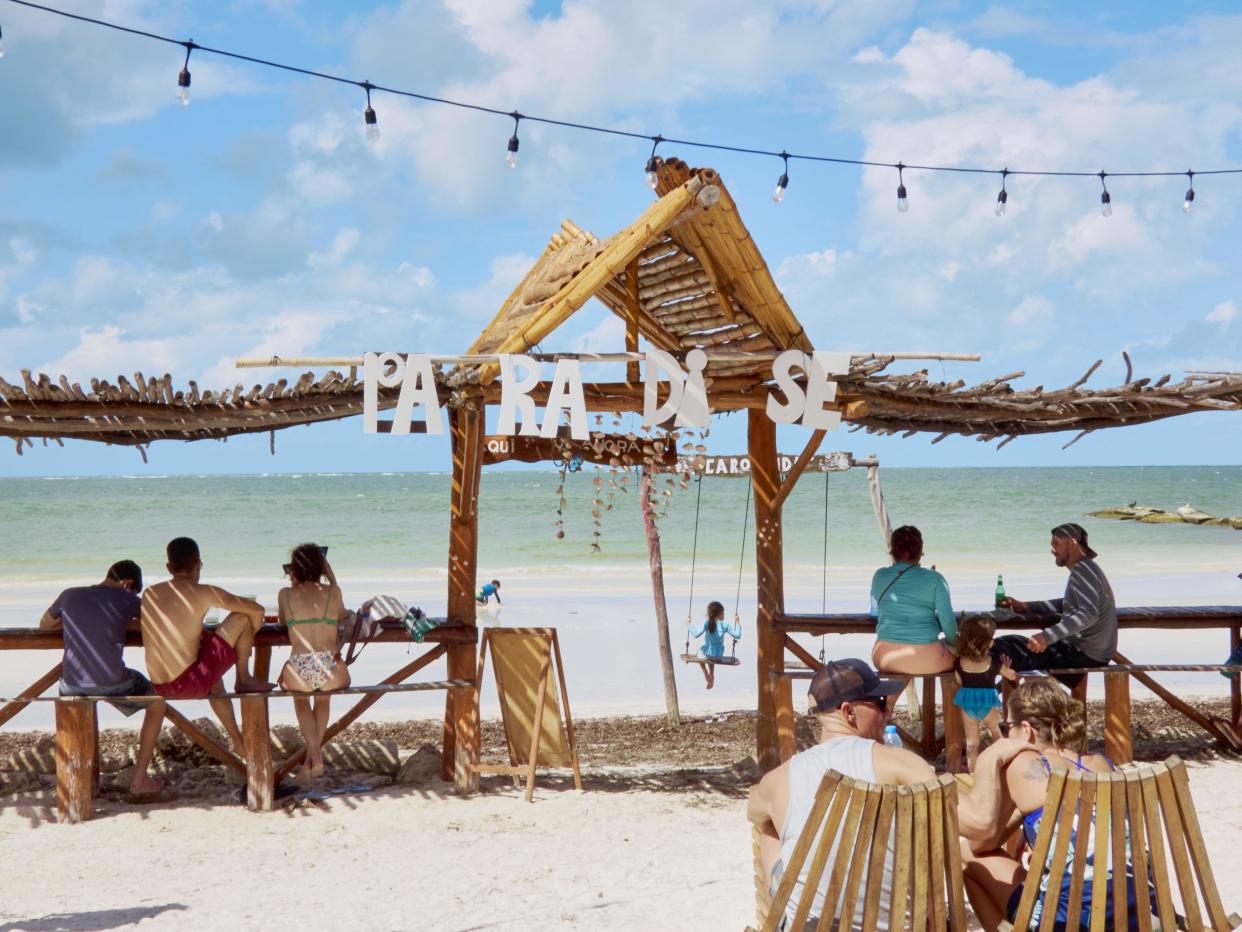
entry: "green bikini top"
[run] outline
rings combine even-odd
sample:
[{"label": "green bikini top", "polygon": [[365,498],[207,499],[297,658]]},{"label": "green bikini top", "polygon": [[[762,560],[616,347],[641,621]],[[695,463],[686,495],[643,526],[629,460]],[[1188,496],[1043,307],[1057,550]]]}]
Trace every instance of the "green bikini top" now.
[{"label": "green bikini top", "polygon": [[327,610],[331,603],[332,593],[329,589],[328,597],[323,610],[325,614],[324,617],[316,617],[301,619],[291,619],[286,622],[287,629],[301,624],[322,623],[329,624],[335,627],[338,623],[336,619],[326,617]]}]

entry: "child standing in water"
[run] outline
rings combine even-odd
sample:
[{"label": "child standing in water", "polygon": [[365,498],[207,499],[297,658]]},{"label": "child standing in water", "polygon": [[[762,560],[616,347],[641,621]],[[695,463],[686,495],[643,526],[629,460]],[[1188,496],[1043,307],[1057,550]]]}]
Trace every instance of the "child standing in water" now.
[{"label": "child standing in water", "polygon": [[[724,637],[726,633],[736,641],[741,638],[741,628],[740,621],[736,616],[731,626],[723,622],[724,606],[719,601],[712,601],[707,605],[707,619],[689,632],[692,637],[704,636],[704,643],[699,652],[700,656],[707,658],[720,658],[724,656]],[[701,666],[705,677],[707,690],[714,687],[714,664],[702,662]]]},{"label": "child standing in water", "polygon": [[958,655],[954,663],[955,676],[959,685],[953,704],[960,709],[966,741],[968,771],[973,772],[979,752],[980,734],[979,722],[986,722],[992,741],[1000,738],[1000,711],[1003,705],[999,697],[998,675],[1013,680],[1016,676],[1006,659],[992,658],[990,651],[995,631],[995,622],[983,616],[968,616],[958,627],[957,647]]}]

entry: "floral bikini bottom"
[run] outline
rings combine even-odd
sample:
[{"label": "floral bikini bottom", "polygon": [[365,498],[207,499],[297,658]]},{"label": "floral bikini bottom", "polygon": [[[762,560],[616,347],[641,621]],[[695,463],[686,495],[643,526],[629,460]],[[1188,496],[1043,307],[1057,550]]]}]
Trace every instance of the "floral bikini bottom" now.
[{"label": "floral bikini bottom", "polygon": [[311,690],[319,690],[332,676],[338,663],[335,653],[330,651],[293,654],[287,663]]}]

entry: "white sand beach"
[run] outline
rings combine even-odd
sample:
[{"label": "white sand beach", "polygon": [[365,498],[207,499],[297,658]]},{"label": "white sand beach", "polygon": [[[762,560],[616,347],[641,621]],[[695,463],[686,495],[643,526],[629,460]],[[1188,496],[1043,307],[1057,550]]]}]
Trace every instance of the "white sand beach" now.
[{"label": "white sand beach", "polygon": [[[753,919],[750,840],[742,799],[714,792],[635,788],[659,779],[632,771],[587,771],[587,791],[540,786],[533,805],[499,781],[482,796],[459,800],[444,783],[422,789],[391,788],[330,800],[325,807],[255,815],[236,805],[105,806],[93,822],[74,826],[54,824],[47,794],[0,806],[0,859],[9,867],[0,909],[0,928],[15,930],[149,929],[182,930],[297,928],[312,930],[670,930],[738,930]],[[1242,910],[1242,800],[1238,795],[1242,760],[1190,765],[1191,785],[1226,909]],[[38,865],[25,883],[15,864]]]}]

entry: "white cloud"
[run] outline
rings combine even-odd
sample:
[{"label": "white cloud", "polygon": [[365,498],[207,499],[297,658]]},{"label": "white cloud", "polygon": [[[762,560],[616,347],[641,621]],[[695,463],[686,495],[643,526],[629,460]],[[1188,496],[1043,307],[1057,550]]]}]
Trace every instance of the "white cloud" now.
[{"label": "white cloud", "polygon": [[39,251],[21,237],[11,237],[8,242],[9,247],[14,259],[19,266],[29,266],[39,259]]},{"label": "white cloud", "polygon": [[609,311],[602,321],[592,329],[576,337],[572,342],[572,351],[582,353],[612,353],[625,351],[625,322]]},{"label": "white cloud", "polygon": [[475,287],[462,290],[454,298],[462,316],[476,320],[490,320],[498,311],[503,302],[534,265],[535,259],[523,253],[514,253],[494,257],[489,264],[489,276],[487,281]]},{"label": "white cloud", "polygon": [[311,267],[326,266],[337,266],[353,251],[360,241],[360,235],[358,230],[353,228],[346,228],[339,231],[333,239],[331,246],[326,252],[312,252],[308,255],[307,262]]},{"label": "white cloud", "polygon": [[224,229],[224,221],[222,215],[217,211],[213,211],[204,218],[203,224],[216,233],[221,233]]},{"label": "white cloud", "polygon": [[1210,322],[1219,323],[1227,323],[1233,319],[1238,313],[1237,309],[1232,301],[1226,301],[1219,304],[1207,315],[1206,320]]},{"label": "white cloud", "polygon": [[16,312],[19,322],[24,325],[32,324],[46,309],[46,307],[31,300],[25,295],[19,295],[16,300]]},{"label": "white cloud", "polygon": [[1052,302],[1046,298],[1036,295],[1027,295],[1022,300],[1008,315],[1009,324],[1020,327],[1040,327],[1047,326],[1053,318],[1055,313],[1055,308]]},{"label": "white cloud", "polygon": [[836,273],[839,257],[836,249],[830,248],[821,251],[789,256],[783,259],[776,270],[776,279],[784,279],[800,274],[821,277],[831,277]]}]

